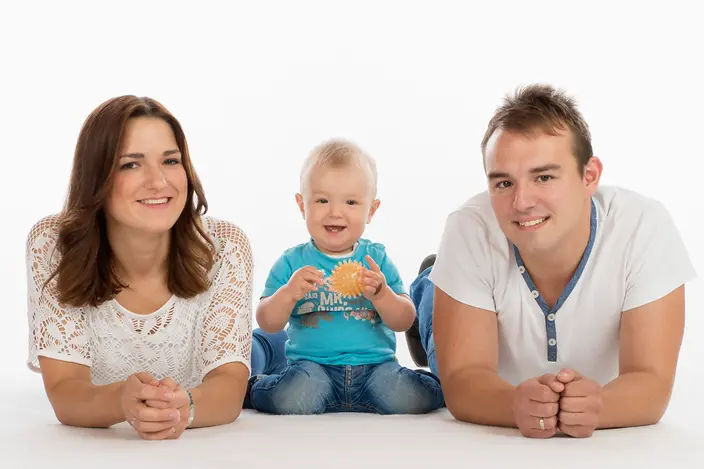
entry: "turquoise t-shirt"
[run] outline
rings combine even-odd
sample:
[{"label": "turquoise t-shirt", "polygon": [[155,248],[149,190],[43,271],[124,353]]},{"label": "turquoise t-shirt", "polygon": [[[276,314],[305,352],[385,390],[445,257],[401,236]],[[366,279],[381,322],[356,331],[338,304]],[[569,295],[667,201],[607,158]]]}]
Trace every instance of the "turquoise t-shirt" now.
[{"label": "turquoise t-shirt", "polygon": [[[289,361],[308,360],[327,365],[352,365],[375,364],[395,360],[396,340],[395,333],[384,324],[370,301],[363,296],[348,298],[329,290],[329,285],[325,282],[318,289],[310,292],[294,306],[287,331],[289,339],[286,345],[286,356]],[[365,256],[369,255],[379,266],[386,279],[388,286],[397,294],[406,294],[403,283],[395,266],[387,255],[383,245],[361,238],[353,252],[345,257],[332,257],[321,252],[311,241],[286,250],[273,266],[266,281],[262,297],[269,297],[288,282],[293,273],[302,267],[311,266],[324,271],[324,281],[329,277],[337,265],[343,262],[358,261],[369,269]]]}]

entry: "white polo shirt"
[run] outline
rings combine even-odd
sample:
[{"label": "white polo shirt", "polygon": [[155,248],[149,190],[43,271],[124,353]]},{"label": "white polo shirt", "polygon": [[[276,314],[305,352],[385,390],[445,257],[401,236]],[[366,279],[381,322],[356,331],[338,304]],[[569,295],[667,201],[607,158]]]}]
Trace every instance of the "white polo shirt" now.
[{"label": "white polo shirt", "polygon": [[523,265],[519,253],[502,232],[492,210],[488,192],[477,194],[448,216],[437,258],[429,279],[458,302],[497,313],[499,329],[499,376],[515,385],[528,379],[569,367],[604,385],[618,376],[619,333],[621,313],[657,300],[693,278],[695,271],[682,240],[668,212],[661,203],[631,191],[615,187],[600,187],[592,198],[591,234],[588,245],[575,274],[552,309],[544,302]]}]

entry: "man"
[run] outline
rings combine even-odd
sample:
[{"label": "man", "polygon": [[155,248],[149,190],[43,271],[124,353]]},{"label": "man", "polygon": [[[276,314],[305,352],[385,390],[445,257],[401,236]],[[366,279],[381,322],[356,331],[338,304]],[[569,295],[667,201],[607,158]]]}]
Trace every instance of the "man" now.
[{"label": "man", "polygon": [[666,209],[656,201],[622,188],[598,186],[603,164],[593,155],[589,130],[573,99],[547,85],[532,85],[507,98],[490,121],[481,145],[489,190],[470,199],[448,216],[438,254],[427,257],[410,291],[418,312],[418,321],[406,336],[415,363],[429,367],[440,377],[448,409],[456,419],[478,424],[517,427],[525,437],[548,438],[559,432],[576,437],[589,437],[595,429],[655,424],[661,418],[669,402],[684,326],[684,284],[696,275],[682,241]]}]

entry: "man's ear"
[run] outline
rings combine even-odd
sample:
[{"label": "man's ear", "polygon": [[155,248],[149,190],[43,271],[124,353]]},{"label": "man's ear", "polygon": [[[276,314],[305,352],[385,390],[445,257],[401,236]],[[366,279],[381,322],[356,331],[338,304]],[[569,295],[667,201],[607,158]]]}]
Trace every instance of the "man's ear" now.
[{"label": "man's ear", "polygon": [[594,194],[598,188],[601,175],[603,171],[603,165],[599,158],[593,155],[584,167],[584,173],[583,180],[585,187],[589,192],[590,196]]}]

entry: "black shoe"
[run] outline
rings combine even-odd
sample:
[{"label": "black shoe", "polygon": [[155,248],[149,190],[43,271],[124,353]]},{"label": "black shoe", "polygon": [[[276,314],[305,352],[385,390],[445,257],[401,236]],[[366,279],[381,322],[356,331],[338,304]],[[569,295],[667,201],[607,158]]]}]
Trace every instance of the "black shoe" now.
[{"label": "black shoe", "polygon": [[418,274],[419,275],[423,272],[429,267],[433,265],[434,265],[436,258],[436,254],[430,254],[421,262]]},{"label": "black shoe", "polygon": [[[405,333],[406,341],[412,359],[417,366],[426,367],[428,366],[428,362],[427,355],[423,347],[419,331],[419,323],[417,315],[412,325]],[[435,264],[436,254],[430,254],[421,263],[418,273],[419,275],[429,267]]]}]

